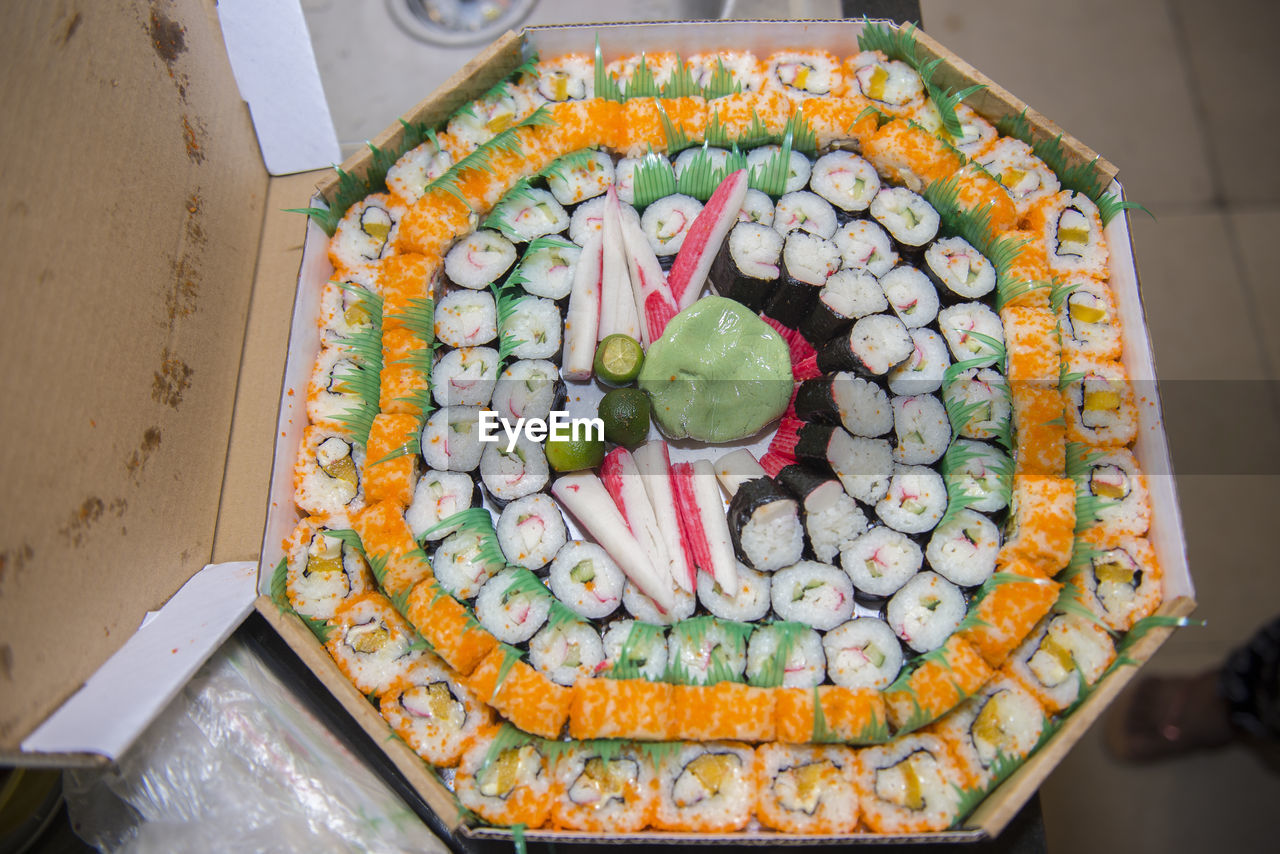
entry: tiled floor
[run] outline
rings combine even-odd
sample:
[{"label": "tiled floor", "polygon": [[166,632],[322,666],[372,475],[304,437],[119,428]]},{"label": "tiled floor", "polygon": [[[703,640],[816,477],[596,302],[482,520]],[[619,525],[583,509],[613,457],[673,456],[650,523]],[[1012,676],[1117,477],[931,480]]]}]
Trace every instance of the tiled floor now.
[{"label": "tiled floor", "polygon": [[[1280,222],[1280,166],[1275,155],[1280,109],[1273,87],[1280,79],[1280,57],[1273,44],[1280,27],[1280,5],[1260,0],[1079,0],[922,0],[924,24],[932,34],[1116,164],[1129,196],[1148,205],[1157,220],[1135,215],[1133,229],[1149,323],[1167,401],[1167,419],[1200,607],[1207,628],[1182,630],[1152,661],[1152,672],[1192,672],[1214,664],[1263,620],[1280,612],[1280,577],[1272,533],[1280,505],[1280,293],[1272,259]],[[1054,773],[1043,791],[1051,851],[1275,850],[1272,810],[1280,797],[1280,781],[1242,748],[1150,767],[1125,766],[1107,757],[1097,727]],[[335,13],[347,0],[303,0],[342,140],[353,145],[378,130],[438,81],[417,76],[413,96],[396,94],[342,65],[344,32]],[[543,0],[539,20],[646,19],[659,4],[593,5]],[[740,0],[733,17],[824,14],[838,2]],[[359,7],[368,32],[378,31],[384,0],[365,0]],[[421,49],[387,35],[382,54],[421,54]]]}]

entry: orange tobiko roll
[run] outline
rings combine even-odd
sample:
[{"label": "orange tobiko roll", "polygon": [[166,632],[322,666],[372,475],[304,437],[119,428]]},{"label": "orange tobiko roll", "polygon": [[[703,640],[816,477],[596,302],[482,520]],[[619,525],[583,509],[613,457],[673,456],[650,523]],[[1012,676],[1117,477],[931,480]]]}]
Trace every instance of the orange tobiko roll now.
[{"label": "orange tobiko roll", "polygon": [[609,750],[603,745],[587,742],[574,745],[556,758],[553,767],[553,796],[552,821],[556,828],[581,831],[622,833],[642,830],[650,823],[657,799],[656,768],[634,745]]},{"label": "orange tobiko roll", "polygon": [[411,252],[438,257],[442,256],[457,239],[471,232],[475,227],[472,211],[464,201],[443,188],[436,187],[428,189],[409,210],[401,221],[398,236],[398,244],[402,252]]},{"label": "orange tobiko roll", "polygon": [[759,784],[756,805],[756,817],[764,826],[783,832],[809,834],[849,833],[856,827],[858,816],[858,799],[854,782],[856,763],[854,750],[843,746],[765,744],[756,749],[756,773]]},{"label": "orange tobiko roll", "polygon": [[467,677],[466,684],[484,702],[490,705],[515,726],[523,731],[547,738],[558,738],[569,716],[573,690],[556,684],[522,660],[509,661],[507,657],[513,654],[510,648],[497,647],[490,652]]},{"label": "orange tobiko roll", "polygon": [[397,596],[412,589],[419,582],[433,578],[430,564],[426,556],[417,545],[405,520],[403,505],[395,501],[386,500],[370,506],[352,516],[352,527],[358,534],[371,565],[378,567],[379,583],[389,595]]},{"label": "orange tobiko roll", "polygon": [[672,698],[673,685],[641,679],[618,680],[603,678],[582,678],[573,685],[573,697],[570,708],[569,733],[573,739],[628,738],[643,740],[666,740],[673,737]]},{"label": "orange tobiko roll", "polygon": [[771,741],[775,738],[774,695],[772,689],[755,687],[733,682],[722,682],[713,686],[677,685],[672,688],[672,729],[674,738],[696,741],[708,741],[731,738],[754,742]]},{"label": "orange tobiko roll", "polygon": [[861,96],[854,95],[841,98],[831,97],[811,97],[802,101],[799,108],[806,122],[816,135],[818,148],[825,148],[839,141],[853,140],[859,149],[863,149],[878,129],[877,117],[873,114],[861,115],[871,103]]},{"label": "orange tobiko roll", "polygon": [[1019,558],[1031,562],[1046,575],[1054,575],[1069,564],[1074,543],[1076,492],[1074,479],[1060,477],[1017,474],[1015,478],[1011,506],[1011,532],[1000,551],[999,560],[1004,563]]},{"label": "orange tobiko roll", "polygon": [[623,122],[623,104],[602,98],[560,102],[547,107],[555,124],[540,129],[540,134],[559,150],[566,152],[603,144],[618,135]]},{"label": "orange tobiko roll", "polygon": [[958,192],[957,199],[960,206],[967,211],[974,212],[985,210],[989,218],[992,236],[1011,230],[1017,225],[1018,215],[1014,204],[1001,184],[985,172],[967,165],[957,173],[955,179]]},{"label": "orange tobiko roll", "polygon": [[430,344],[412,330],[403,328],[391,328],[385,330],[382,337],[382,366],[380,374],[379,405],[380,412],[409,417],[416,422],[423,414],[422,403],[427,401],[430,388]]},{"label": "orange tobiko roll", "polygon": [[863,155],[874,164],[881,175],[918,193],[932,182],[945,179],[955,173],[962,164],[962,158],[952,147],[920,126],[903,120],[893,120],[878,129],[864,145]]},{"label": "orange tobiko roll", "polygon": [[[978,651],[992,669],[1001,666],[1010,653],[1053,606],[1057,600],[1061,586],[1044,575],[1033,563],[1021,558],[1015,558],[997,567],[1002,576],[988,581],[975,597],[970,606],[970,614],[975,618],[956,634]],[[1020,575],[1025,581],[1009,578]]]},{"label": "orange tobiko roll", "polygon": [[1007,357],[1007,378],[1012,383],[1031,381],[1049,382],[1058,380],[1061,362],[1061,346],[1059,341],[1056,316],[1047,308],[1039,308],[1027,306],[1007,306],[1000,311],[1004,332]]},{"label": "orange tobiko roll", "polygon": [[815,742],[838,742],[854,744],[878,743],[888,738],[887,715],[882,692],[871,689],[853,689],[840,686],[825,685],[812,688],[775,688],[776,740],[781,743],[800,744]]},{"label": "orange tobiko roll", "polygon": [[408,596],[406,616],[443,660],[464,676],[472,673],[480,662],[494,650],[498,642],[493,636],[479,625],[466,607],[450,596],[433,579],[416,584]]},{"label": "orange tobiko roll", "polygon": [[914,730],[939,718],[980,689],[992,677],[992,671],[977,650],[954,634],[942,647],[924,657],[921,664],[897,687],[885,691],[885,699],[891,723],[899,730]]},{"label": "orange tobiko roll", "polygon": [[454,784],[455,793],[463,805],[487,821],[504,826],[520,825],[532,829],[542,827],[550,817],[552,798],[552,778],[549,761],[537,740],[523,737],[504,727],[493,727],[475,741],[462,758]]},{"label": "orange tobiko roll", "polygon": [[406,322],[425,310],[425,301],[433,298],[442,269],[442,262],[439,255],[406,254],[390,259],[382,265],[382,278],[383,310],[382,329],[385,336],[387,330],[395,328],[406,328]]},{"label": "orange tobiko roll", "polygon": [[1055,475],[1064,472],[1066,461],[1066,432],[1063,403],[1057,380],[1045,381],[1022,381],[1011,383],[1012,415],[1016,440],[1015,455],[1015,472],[1026,475]]},{"label": "orange tobiko roll", "polygon": [[418,420],[410,415],[381,413],[374,417],[366,445],[366,458],[363,478],[366,500],[371,502],[390,501],[407,506],[412,500],[414,484],[416,480],[418,457],[413,442],[418,431]]}]

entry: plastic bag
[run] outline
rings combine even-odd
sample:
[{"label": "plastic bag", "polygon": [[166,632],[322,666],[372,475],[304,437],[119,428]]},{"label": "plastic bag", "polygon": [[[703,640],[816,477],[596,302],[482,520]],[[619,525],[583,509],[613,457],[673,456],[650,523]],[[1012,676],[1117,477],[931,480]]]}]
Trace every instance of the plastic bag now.
[{"label": "plastic bag", "polygon": [[111,852],[247,852],[258,851],[447,852],[446,848],[380,779],[314,718],[251,650],[233,638],[214,655],[120,760],[106,769],[66,771],[64,785],[72,827],[88,843]]}]

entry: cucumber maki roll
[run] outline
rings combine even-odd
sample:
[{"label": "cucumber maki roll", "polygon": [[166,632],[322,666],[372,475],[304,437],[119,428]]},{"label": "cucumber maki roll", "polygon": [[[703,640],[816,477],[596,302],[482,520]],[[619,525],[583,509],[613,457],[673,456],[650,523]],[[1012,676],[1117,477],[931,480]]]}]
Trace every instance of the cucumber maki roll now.
[{"label": "cucumber maki roll", "polygon": [[431,566],[436,579],[444,589],[457,598],[467,600],[474,598],[488,579],[505,567],[501,554],[492,549],[491,534],[464,529],[456,531],[444,539],[434,553]]},{"label": "cucumber maki roll", "polygon": [[891,596],[919,571],[923,562],[923,554],[918,544],[905,534],[886,526],[878,526],[872,528],[843,549],[840,556],[841,566],[850,577],[859,593],[875,598]]},{"label": "cucumber maki roll", "polygon": [[520,419],[547,419],[551,411],[563,405],[566,393],[565,385],[556,366],[551,361],[539,360],[518,360],[506,368],[496,382],[492,398],[491,408],[503,419],[513,425]]},{"label": "cucumber maki roll", "polygon": [[562,164],[549,169],[547,173],[547,185],[552,194],[561,205],[573,205],[604,194],[609,186],[615,182],[615,169],[612,159],[607,153],[600,151],[592,151],[581,165],[566,167]]},{"label": "cucumber maki roll", "polygon": [[1008,505],[1012,478],[1012,463],[1007,454],[991,444],[960,438],[952,445],[956,452],[954,459],[951,451],[944,456],[942,468],[948,482],[953,482],[970,507],[984,513],[995,513]]},{"label": "cucumber maki roll", "polygon": [[748,647],[746,676],[750,684],[766,687],[812,688],[823,683],[826,675],[826,661],[821,636],[813,628],[790,625],[774,625],[759,626],[752,634]]},{"label": "cucumber maki roll", "polygon": [[557,503],[546,494],[536,493],[511,502],[501,511],[496,530],[499,545],[509,564],[536,570],[546,566],[565,544],[567,537],[566,527]]},{"label": "cucumber maki roll", "polygon": [[543,360],[558,356],[560,352],[563,324],[558,305],[553,300],[537,297],[527,296],[516,301],[510,315],[501,326],[504,341],[512,341],[511,354],[518,359]]},{"label": "cucumber maki roll", "polygon": [[428,470],[419,479],[415,487],[412,502],[405,512],[405,519],[416,539],[440,540],[459,529],[456,524],[433,530],[440,522],[464,510],[481,505],[481,498],[478,486],[467,473]]},{"label": "cucumber maki roll", "polygon": [[[940,311],[937,318],[939,329],[946,340],[956,362],[979,358],[995,360],[998,354],[988,339],[998,342],[1002,347],[1004,342],[1003,327],[998,315],[982,303],[970,302],[951,306]],[[978,333],[981,338],[972,333]]]},{"label": "cucumber maki roll", "polygon": [[555,596],[577,614],[588,619],[601,619],[613,613],[621,603],[626,580],[621,571],[600,545],[575,539],[565,544],[556,555],[550,567],[549,586]]},{"label": "cucumber maki roll", "polygon": [[660,259],[667,256],[675,256],[683,245],[690,228],[703,207],[702,203],[688,195],[676,194],[655,201],[646,208],[641,216],[641,224],[645,235],[654,252]]},{"label": "cucumber maki roll", "polygon": [[729,504],[728,513],[729,528],[735,552],[740,560],[748,566],[761,571],[772,571],[796,563],[801,557],[804,540],[797,502],[784,488],[766,477],[748,481],[739,487]]},{"label": "cucumber maki roll", "polygon": [[941,521],[947,506],[947,492],[942,476],[926,465],[901,465],[896,468],[892,476],[887,494],[875,507],[877,516],[887,525],[905,534],[921,534],[931,530]]},{"label": "cucumber maki roll", "polygon": [[772,199],[762,191],[754,189],[748,189],[739,212],[739,221],[772,227],[775,217],[775,205]]},{"label": "cucumber maki roll", "polygon": [[546,625],[529,640],[530,663],[535,669],[545,674],[551,681],[564,686],[572,686],[580,678],[593,676],[604,659],[604,652],[600,634],[587,622],[569,622],[558,625]]},{"label": "cucumber maki roll", "polygon": [[940,223],[939,215],[923,197],[903,187],[881,188],[872,202],[869,209],[872,217],[887,230],[901,250],[909,252],[921,249],[936,237]]},{"label": "cucumber maki roll", "polygon": [[902,265],[895,268],[881,278],[879,283],[893,311],[906,327],[912,329],[926,326],[933,323],[938,314],[940,303],[936,289],[927,276],[914,267]]},{"label": "cucumber maki roll", "polygon": [[871,163],[851,152],[838,150],[823,155],[813,165],[810,180],[811,189],[835,206],[845,211],[857,212],[866,210],[880,189],[881,183],[879,177]]},{"label": "cucumber maki roll", "polygon": [[896,442],[894,457],[898,462],[910,465],[928,465],[941,458],[949,445],[951,437],[951,426],[943,402],[933,395],[896,396],[892,402]]},{"label": "cucumber maki roll", "polygon": [[464,289],[451,291],[441,298],[435,309],[434,331],[436,338],[451,347],[458,348],[488,344],[497,337],[497,319],[495,303],[492,294],[486,291],[473,291]]},{"label": "cucumber maki roll", "polygon": [[803,190],[788,193],[780,198],[775,206],[773,228],[785,236],[794,230],[801,230],[823,239],[830,239],[835,235],[837,226],[837,217],[830,203],[817,194]]},{"label": "cucumber maki roll", "polygon": [[962,587],[973,587],[984,583],[994,572],[1000,544],[999,531],[994,522],[976,511],[966,508],[935,529],[925,550],[925,555],[930,567],[949,581]]},{"label": "cucumber maki roll", "polygon": [[956,374],[954,379],[943,389],[943,396],[951,410],[966,415],[964,422],[956,425],[958,435],[971,439],[995,439],[1008,431],[1012,403],[1006,379],[1002,373],[990,368],[972,368]]},{"label": "cucumber maki roll", "polygon": [[487,347],[463,347],[448,352],[437,361],[432,371],[432,394],[437,406],[444,407],[463,405],[483,406],[489,403],[498,375],[499,358],[497,350]]},{"label": "cucumber maki roll", "polygon": [[965,614],[965,599],[958,587],[934,572],[924,571],[911,578],[890,600],[886,609],[887,621],[898,637],[914,650],[923,653],[940,647],[959,625]]},{"label": "cucumber maki roll", "polygon": [[881,689],[893,683],[900,671],[903,663],[903,651],[896,635],[884,621],[870,617],[860,617],[844,623],[825,634],[823,644],[828,676],[838,686],[853,689]]},{"label": "cucumber maki roll", "polygon": [[783,620],[799,622],[821,631],[830,630],[849,619],[853,615],[854,605],[853,586],[848,575],[836,567],[814,561],[803,561],[773,574],[771,595],[774,612]]},{"label": "cucumber maki roll", "polygon": [[527,642],[546,622],[550,610],[551,596],[544,590],[542,594],[519,587],[515,590],[509,590],[518,578],[529,577],[527,572],[514,568],[507,568],[491,577],[480,590],[475,603],[475,614],[480,623],[501,642],[512,644]]},{"label": "cucumber maki roll", "polygon": [[708,278],[716,293],[739,302],[756,312],[762,310],[780,275],[780,260],[783,247],[783,237],[766,225],[747,222],[740,222],[734,226],[712,265]]},{"label": "cucumber maki roll", "polygon": [[937,286],[940,292],[950,295],[953,300],[971,300],[980,298],[991,292],[996,287],[996,272],[990,261],[964,239],[960,237],[950,237],[937,240],[926,250],[924,257],[924,269],[928,276]]},{"label": "cucumber maki roll", "polygon": [[689,684],[705,685],[727,680],[740,681],[745,673],[746,661],[746,640],[742,634],[731,631],[716,618],[702,617],[684,621],[672,627],[668,640],[668,672],[678,674],[681,682]]},{"label": "cucumber maki roll", "polygon": [[752,569],[739,563],[736,574],[736,590],[725,590],[708,572],[699,573],[697,583],[697,597],[702,606],[713,615],[722,619],[744,622],[752,622],[762,619],[770,608],[771,574]]},{"label": "cucumber maki roll", "polygon": [[879,278],[889,272],[898,261],[898,253],[894,250],[888,233],[878,224],[872,220],[855,219],[840,227],[832,239],[839,250],[845,269],[864,270]]},{"label": "cucumber maki roll", "polygon": [[526,189],[523,193],[509,195],[499,202],[489,216],[494,219],[502,221],[513,238],[526,244],[539,237],[563,232],[570,226],[569,215],[549,191],[537,189]]},{"label": "cucumber maki roll", "polygon": [[561,300],[569,296],[578,261],[583,249],[569,241],[555,236],[545,236],[532,243],[522,259],[517,272],[512,274],[512,281],[519,275],[519,283],[530,295],[555,300]]},{"label": "cucumber maki roll", "polygon": [[482,230],[473,233],[464,238],[447,253],[444,260],[444,270],[450,281],[463,288],[478,290],[499,279],[516,261],[516,247],[503,235],[493,230]]},{"label": "cucumber maki roll", "polygon": [[480,471],[483,484],[495,503],[503,507],[509,502],[540,491],[549,483],[549,469],[542,445],[529,439],[525,433],[521,433],[511,450],[507,451],[507,445],[501,440],[487,443],[481,457]]}]

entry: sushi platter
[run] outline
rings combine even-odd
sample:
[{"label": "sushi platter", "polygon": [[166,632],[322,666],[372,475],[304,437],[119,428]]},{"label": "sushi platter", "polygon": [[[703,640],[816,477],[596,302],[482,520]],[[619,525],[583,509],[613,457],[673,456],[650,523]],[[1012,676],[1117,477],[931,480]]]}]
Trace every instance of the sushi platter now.
[{"label": "sushi platter", "polygon": [[[831,841],[883,838],[974,839],[995,833],[1194,603],[1157,399],[1121,189],[1110,166],[915,28],[853,21],[535,28],[502,39],[323,185],[312,208],[293,320],[262,566],[263,611],[305,659],[338,681],[368,731],[395,734],[388,751],[446,823],[479,838]],[[615,429],[615,387],[643,402],[639,433]],[[558,435],[561,416],[586,439]]]}]

